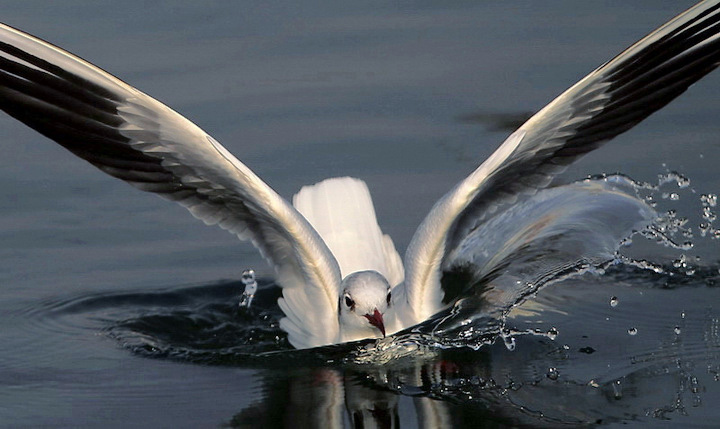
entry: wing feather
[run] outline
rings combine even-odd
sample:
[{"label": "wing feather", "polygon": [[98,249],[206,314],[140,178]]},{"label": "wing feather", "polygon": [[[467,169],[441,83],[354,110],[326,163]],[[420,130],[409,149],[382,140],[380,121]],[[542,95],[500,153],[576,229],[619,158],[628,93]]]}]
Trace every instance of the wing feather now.
[{"label": "wing feather", "polygon": [[408,323],[422,321],[443,308],[443,293],[438,282],[442,269],[453,263],[445,257],[464,238],[503,206],[516,200],[520,193],[531,193],[548,185],[553,177],[578,158],[632,127],[685,91],[691,85],[717,67],[720,60],[720,6],[716,0],[702,2],[678,16],[594,71],[562,94],[532,117],[505,141],[492,156],[436,203],[415,234],[407,251],[405,261],[406,272],[405,295],[415,319]]},{"label": "wing feather", "polygon": [[6,25],[0,24],[0,108],[110,175],[123,180],[144,191],[152,192],[180,204],[208,225],[218,225],[245,240],[251,240],[275,269],[285,298],[281,304],[292,322],[305,328],[290,331],[290,343],[308,346],[332,343],[338,338],[337,302],[340,274],[338,264],[318,234],[298,212],[220,144],[194,124],[161,103],[87,62],[57,47]]}]

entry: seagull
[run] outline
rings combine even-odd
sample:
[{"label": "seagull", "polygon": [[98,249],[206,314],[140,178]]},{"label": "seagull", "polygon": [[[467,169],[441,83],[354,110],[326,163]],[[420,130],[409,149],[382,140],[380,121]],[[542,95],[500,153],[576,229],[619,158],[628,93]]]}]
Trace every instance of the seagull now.
[{"label": "seagull", "polygon": [[719,65],[720,59],[720,1],[703,1],[673,19],[591,73],[561,94],[511,134],[489,158],[436,202],[417,229],[402,260],[391,239],[379,228],[368,188],[362,180],[346,177],[329,179],[301,189],[291,203],[281,197],[235,156],[198,126],[155,99],[88,62],[56,46],[5,24],[0,25],[0,108],[108,174],[186,207],[193,216],[252,242],[274,270],[283,294],[278,303],[285,315],[279,322],[291,345],[299,349],[385,336],[418,324],[452,305],[458,297],[441,287],[443,273],[452,266],[454,250],[500,207],[548,187],[552,178],[577,159],[650,116]]}]

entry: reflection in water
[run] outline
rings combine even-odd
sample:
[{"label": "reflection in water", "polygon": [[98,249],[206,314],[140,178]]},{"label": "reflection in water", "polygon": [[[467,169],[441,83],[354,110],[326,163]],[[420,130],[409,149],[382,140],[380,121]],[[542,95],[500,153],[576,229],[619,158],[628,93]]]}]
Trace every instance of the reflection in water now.
[{"label": "reflection in water", "polygon": [[[442,382],[443,372],[449,369],[440,366],[452,368],[452,363],[439,363],[437,369],[430,364],[395,369],[377,368],[332,368],[326,367],[296,369],[280,376],[275,372],[269,373],[266,382],[266,397],[261,401],[243,410],[233,417],[227,425],[231,427],[321,427],[338,428],[342,427],[395,428],[413,424],[422,428],[448,427],[458,423],[472,424],[475,413],[470,409],[461,414],[450,415],[455,407],[451,404],[425,395],[421,389],[424,383]],[[398,392],[386,384],[391,380],[394,384],[407,383],[403,392]]]}]

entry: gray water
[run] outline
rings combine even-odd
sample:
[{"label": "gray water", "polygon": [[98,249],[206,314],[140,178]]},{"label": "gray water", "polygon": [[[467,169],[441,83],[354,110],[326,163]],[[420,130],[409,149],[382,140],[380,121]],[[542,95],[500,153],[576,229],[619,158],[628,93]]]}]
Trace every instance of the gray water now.
[{"label": "gray water", "polygon": [[[657,184],[659,176],[677,170],[690,179],[689,188],[670,183],[651,193],[661,214],[674,209],[694,234],[675,233],[677,241],[693,241],[692,249],[677,249],[636,236],[626,252],[633,260],[649,260],[661,273],[625,264],[550,284],[509,313],[503,338],[478,349],[428,349],[378,365],[347,361],[355,345],[301,353],[291,351],[277,327],[276,289],[271,272],[254,249],[219,229],[205,227],[182,209],[111,178],[3,114],[0,121],[0,426],[189,427],[373,423],[400,423],[403,428],[447,424],[479,426],[585,424],[710,425],[720,417],[720,322],[718,277],[720,243],[697,229],[703,221],[701,195],[719,193],[720,74],[715,72],[645,122],[571,167],[562,177],[569,182],[593,174],[621,172],[639,181]],[[491,153],[520,119],[538,109],[585,74],[685,8],[693,1],[563,1],[467,2],[242,2],[238,4],[215,2],[4,2],[3,21],[68,49],[168,104],[204,128],[282,195],[288,198],[303,185],[338,175],[360,176],[371,188],[381,228],[404,250],[420,220],[439,197]],[[252,313],[237,310],[242,270],[250,266],[259,273],[262,293]]]}]

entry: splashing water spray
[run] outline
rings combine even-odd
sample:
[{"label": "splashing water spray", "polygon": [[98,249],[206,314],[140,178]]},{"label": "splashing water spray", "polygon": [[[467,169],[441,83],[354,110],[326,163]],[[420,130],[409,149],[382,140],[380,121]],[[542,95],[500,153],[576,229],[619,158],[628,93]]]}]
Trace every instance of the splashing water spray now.
[{"label": "splashing water spray", "polygon": [[241,278],[242,282],[245,286],[245,288],[240,301],[239,306],[249,308],[257,290],[257,283],[255,278],[255,274],[254,270],[251,269],[243,271]]}]

